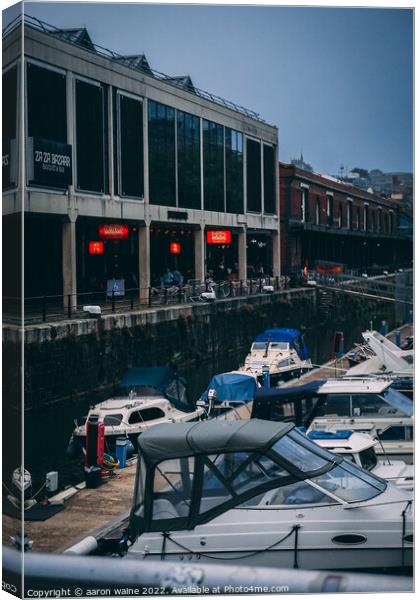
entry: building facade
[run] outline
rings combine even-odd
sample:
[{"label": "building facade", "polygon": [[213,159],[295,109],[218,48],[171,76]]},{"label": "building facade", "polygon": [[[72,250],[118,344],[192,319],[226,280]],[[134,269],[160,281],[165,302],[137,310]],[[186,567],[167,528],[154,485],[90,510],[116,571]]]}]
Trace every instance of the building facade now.
[{"label": "building facade", "polygon": [[344,270],[367,272],[373,267],[394,268],[402,266],[412,266],[412,238],[399,228],[400,205],[398,201],[373,194],[337,180],[302,170],[295,166],[279,163],[280,181],[280,227],[282,272],[288,274],[301,271],[307,265],[308,269],[328,272],[329,268],[340,267]]},{"label": "building facade", "polygon": [[94,45],[86,29],[60,30],[31,20],[24,26],[24,60],[21,56],[21,23],[8,30],[3,37],[3,123],[3,213],[7,240],[17,236],[23,191],[24,204],[25,296],[70,295],[75,305],[78,293],[104,290],[111,279],[123,280],[126,288],[139,288],[143,295],[151,285],[158,285],[164,270],[178,268],[186,278],[203,280],[207,272],[233,272],[240,280],[261,263],[276,276],[280,273],[279,206],[277,129],[265,123],[257,114],[197,89],[189,77],[168,77],[151,70],[145,55],[121,56]]}]

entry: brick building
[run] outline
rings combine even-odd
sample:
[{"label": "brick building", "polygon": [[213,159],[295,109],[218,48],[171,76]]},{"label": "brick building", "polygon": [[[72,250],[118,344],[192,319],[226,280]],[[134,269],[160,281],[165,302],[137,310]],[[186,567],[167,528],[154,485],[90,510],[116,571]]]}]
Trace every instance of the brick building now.
[{"label": "brick building", "polygon": [[302,270],[307,261],[309,269],[314,269],[323,262],[343,265],[344,269],[364,272],[376,267],[391,268],[411,265],[412,255],[412,236],[398,228],[399,220],[400,204],[397,200],[376,195],[337,180],[299,169],[294,165],[279,163],[280,199],[281,271],[285,274]]}]

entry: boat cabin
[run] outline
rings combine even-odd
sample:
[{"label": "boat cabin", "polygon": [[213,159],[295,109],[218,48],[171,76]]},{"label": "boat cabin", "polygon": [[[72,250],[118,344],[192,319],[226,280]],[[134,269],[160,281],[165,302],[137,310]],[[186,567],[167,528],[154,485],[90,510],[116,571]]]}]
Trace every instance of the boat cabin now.
[{"label": "boat cabin", "polygon": [[222,421],[213,419],[208,421],[168,425],[159,425],[141,435],[138,440],[139,454],[134,501],[130,518],[129,537],[133,541],[144,532],[191,530],[234,508],[244,509],[295,506],[327,506],[333,504],[346,506],[373,498],[385,490],[386,482],[318,446],[290,424],[258,420]]}]

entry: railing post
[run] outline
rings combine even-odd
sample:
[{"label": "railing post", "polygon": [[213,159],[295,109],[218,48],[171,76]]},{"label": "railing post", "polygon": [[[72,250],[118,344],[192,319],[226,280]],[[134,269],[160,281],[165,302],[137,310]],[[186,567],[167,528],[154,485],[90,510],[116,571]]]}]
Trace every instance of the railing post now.
[{"label": "railing post", "polygon": [[260,276],[259,281],[259,293],[262,293],[262,279]]},{"label": "railing post", "polygon": [[115,292],[116,291],[112,290],[112,312],[115,312]]},{"label": "railing post", "polygon": [[68,319],[71,319],[72,314],[71,305],[71,294],[68,294],[67,311],[67,315]]},{"label": "railing post", "polygon": [[280,289],[280,280],[279,276],[276,276],[276,290],[279,291]]},{"label": "railing post", "polygon": [[164,302],[166,306],[168,303],[168,288],[164,288]]},{"label": "railing post", "polygon": [[132,292],[130,299],[130,309],[133,310],[134,308],[134,296]]},{"label": "railing post", "polygon": [[42,302],[42,321],[45,322],[46,320],[46,299],[44,295]]},{"label": "railing post", "polygon": [[252,295],[253,291],[253,282],[252,277],[249,281],[249,295]]},{"label": "railing post", "polygon": [[232,297],[233,293],[233,284],[232,280],[229,280],[229,296]]},{"label": "railing post", "polygon": [[239,295],[242,296],[243,294],[243,281],[242,279],[240,280]]},{"label": "railing post", "polygon": [[149,287],[148,294],[148,307],[150,308],[152,305],[152,287]]},{"label": "railing post", "polygon": [[179,285],[178,292],[178,297],[179,303],[182,303],[182,285]]}]

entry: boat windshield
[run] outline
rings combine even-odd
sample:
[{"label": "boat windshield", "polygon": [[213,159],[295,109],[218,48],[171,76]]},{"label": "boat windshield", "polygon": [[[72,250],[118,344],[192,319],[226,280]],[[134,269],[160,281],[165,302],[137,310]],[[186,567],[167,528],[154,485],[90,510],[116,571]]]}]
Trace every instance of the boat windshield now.
[{"label": "boat windshield", "polygon": [[389,387],[383,395],[384,400],[395,410],[395,416],[413,416],[413,402],[403,394],[391,387]]},{"label": "boat windshield", "polygon": [[288,434],[279,439],[271,448],[279,457],[281,461],[285,461],[293,467],[303,473],[313,472],[326,467],[335,460],[335,456],[322,448],[311,441],[304,435],[297,430],[293,430]]},{"label": "boat windshield", "polygon": [[346,502],[359,502],[368,500],[383,492],[386,488],[386,482],[370,473],[362,470],[345,459],[343,462],[329,471],[312,479],[318,485]]},{"label": "boat windshield", "polygon": [[254,342],[251,349],[254,350],[266,350],[267,348],[267,344],[270,350],[288,350],[289,348],[289,343],[285,342]]}]

